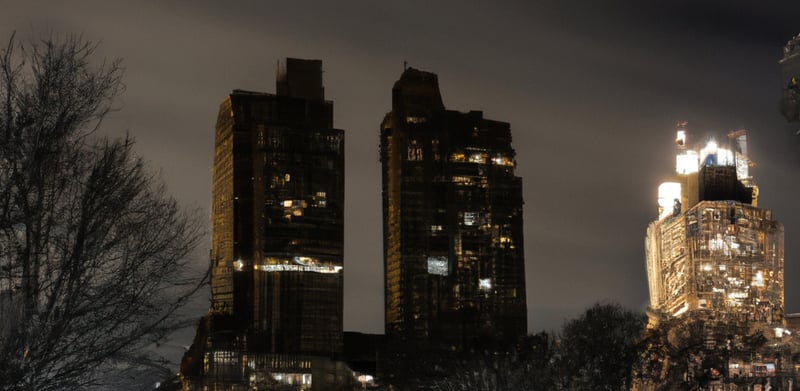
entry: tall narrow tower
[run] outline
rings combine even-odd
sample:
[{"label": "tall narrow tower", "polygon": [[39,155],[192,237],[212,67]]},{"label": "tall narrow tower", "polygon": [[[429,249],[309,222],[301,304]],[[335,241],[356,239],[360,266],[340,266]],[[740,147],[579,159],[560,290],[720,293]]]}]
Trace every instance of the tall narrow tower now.
[{"label": "tall narrow tower", "polygon": [[[185,359],[182,370],[198,387],[208,385],[258,387],[263,381],[311,386],[315,357],[332,358],[342,351],[344,174],[344,132],[333,128],[333,103],[324,99],[321,61],[290,59],[278,71],[277,94],[234,90],[221,104],[216,126],[212,199],[212,308],[201,324],[195,343]],[[318,379],[314,382],[316,389],[333,389]]]},{"label": "tall narrow tower", "polygon": [[383,182],[383,201],[386,333],[389,340],[423,344],[433,348],[464,349],[480,338],[490,337],[508,342],[526,334],[526,309],[522,212],[522,180],[514,174],[515,152],[512,147],[509,124],[485,119],[481,111],[462,113],[445,109],[439,92],[437,75],[408,67],[394,86],[392,91],[393,107],[381,124],[381,155]]},{"label": "tall narrow tower", "polygon": [[288,59],[277,80],[277,95],[236,90],[222,103],[217,122],[213,179],[212,286],[213,312],[221,314],[230,314],[258,336],[250,343],[261,345],[267,351],[322,353],[340,352],[342,345],[344,163],[344,132],[333,128],[333,103],[324,100],[321,61]]},{"label": "tall narrow tower", "polygon": [[671,179],[661,184],[658,190],[659,218],[648,226],[646,241],[647,268],[650,292],[651,307],[671,317],[693,316],[733,324],[754,323],[780,325],[783,319],[784,297],[783,250],[783,226],[773,219],[771,211],[757,207],[758,191],[749,173],[750,162],[747,155],[745,131],[731,132],[724,143],[710,141],[702,148],[689,147],[685,122],[678,126],[676,170]]}]

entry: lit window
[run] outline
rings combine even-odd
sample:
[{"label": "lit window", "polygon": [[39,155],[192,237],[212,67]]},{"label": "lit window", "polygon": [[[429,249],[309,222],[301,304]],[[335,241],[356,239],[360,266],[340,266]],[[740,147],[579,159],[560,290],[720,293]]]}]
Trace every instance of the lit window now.
[{"label": "lit window", "polygon": [[308,265],[286,264],[262,264],[260,265],[254,265],[254,270],[266,272],[312,272],[326,274],[333,274],[340,273],[343,268],[342,266],[332,265]]},{"label": "lit window", "polygon": [[288,173],[287,172],[284,176],[284,181],[286,182],[290,182],[291,178],[291,175]]},{"label": "lit window", "polygon": [[728,298],[733,300],[737,302],[733,303],[736,305],[740,304],[735,300],[745,298],[748,296],[746,292],[740,291],[733,291],[728,294]]},{"label": "lit window", "polygon": [[481,164],[486,162],[486,154],[480,153],[474,153],[470,155],[469,160],[470,163],[481,163]]},{"label": "lit window", "polygon": [[473,226],[478,224],[478,213],[474,212],[465,212],[463,215],[463,224],[467,226]]},{"label": "lit window", "polygon": [[448,262],[447,257],[441,256],[429,256],[427,261],[428,265],[428,273],[436,275],[447,276],[448,274]]},{"label": "lit window", "polygon": [[758,287],[762,287],[765,285],[764,282],[764,278],[763,273],[762,271],[758,271],[753,277],[752,285]]},{"label": "lit window", "polygon": [[458,184],[470,185],[472,182],[471,178],[467,176],[453,176],[452,178],[452,182]]},{"label": "lit window", "polygon": [[507,156],[499,155],[499,154],[492,158],[492,162],[496,165],[507,166],[513,166],[513,160],[509,159]]},{"label": "lit window", "polygon": [[215,363],[219,363],[224,364],[234,363],[234,352],[230,351],[213,351],[213,359]]},{"label": "lit window", "polygon": [[478,285],[480,290],[484,291],[488,291],[492,289],[492,285],[491,278],[482,278],[478,280]]},{"label": "lit window", "polygon": [[407,160],[412,161],[418,161],[423,160],[422,146],[418,144],[416,140],[412,140],[408,147]]}]

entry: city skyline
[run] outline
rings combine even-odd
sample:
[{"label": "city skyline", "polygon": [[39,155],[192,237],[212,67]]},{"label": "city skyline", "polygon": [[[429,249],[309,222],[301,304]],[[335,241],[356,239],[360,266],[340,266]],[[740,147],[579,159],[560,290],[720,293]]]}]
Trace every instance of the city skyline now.
[{"label": "city skyline", "polygon": [[[779,64],[784,43],[800,31],[800,24],[791,22],[799,6],[747,5],[743,2],[720,2],[692,7],[687,2],[637,10],[624,9],[630,3],[614,2],[602,8],[510,4],[505,7],[447,4],[424,7],[420,4],[393,5],[384,11],[356,1],[307,10],[304,5],[283,5],[284,9],[248,3],[231,10],[210,3],[157,5],[106,5],[100,2],[80,2],[66,6],[35,2],[5,7],[2,31],[7,38],[15,28],[22,37],[32,24],[59,33],[83,33],[88,40],[101,41],[102,55],[125,58],[127,91],[120,102],[123,110],[110,116],[102,132],[119,136],[128,132],[138,141],[137,152],[162,172],[173,194],[210,217],[211,131],[219,98],[234,88],[268,90],[277,60],[285,57],[320,58],[326,65],[326,88],[337,105],[336,128],[347,129],[345,263],[351,266],[345,278],[345,329],[380,333],[383,327],[380,183],[377,128],[391,98],[388,91],[406,60],[412,66],[437,73],[449,107],[456,110],[476,109],[513,124],[519,175],[525,179],[525,236],[529,331],[553,329],[597,300],[613,300],[640,311],[648,304],[642,231],[654,217],[654,188],[670,171],[669,149],[674,122],[685,119],[698,137],[708,131],[718,134],[741,128],[750,129],[751,151],[763,196],[758,203],[773,211],[786,226],[786,281],[799,274],[800,244],[789,239],[800,233],[797,199],[800,142],[778,111],[781,83]],[[786,285],[786,312],[800,312],[800,285]],[[195,258],[199,268],[206,266],[210,238]]]}]

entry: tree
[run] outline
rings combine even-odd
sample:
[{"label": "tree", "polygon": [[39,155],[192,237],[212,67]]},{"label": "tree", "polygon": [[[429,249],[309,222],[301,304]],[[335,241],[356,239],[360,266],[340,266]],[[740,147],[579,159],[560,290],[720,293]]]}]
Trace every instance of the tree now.
[{"label": "tree", "polygon": [[447,375],[431,381],[430,389],[438,391],[498,391],[504,389],[499,384],[498,378],[499,374],[486,361],[475,358],[470,359],[464,359],[451,363],[454,364],[449,370]]},{"label": "tree", "polygon": [[689,389],[701,373],[701,366],[706,334],[703,321],[695,318],[675,318],[662,313],[652,313],[653,317],[658,320],[654,326],[648,328],[639,343],[639,358],[634,364],[634,376],[641,389],[668,390],[678,390]]},{"label": "tree", "polygon": [[584,312],[580,317],[569,322],[563,327],[560,344],[555,362],[558,380],[562,389],[577,390],[628,390],[631,384],[631,369],[638,356],[637,344],[644,328],[646,319],[643,314],[631,312],[616,304],[596,304]]},{"label": "tree", "polygon": [[556,389],[556,369],[553,364],[557,357],[557,348],[553,335],[543,331],[523,338],[517,350],[517,359],[512,363],[509,384],[513,386],[511,389],[522,391],[551,390]]},{"label": "tree", "polygon": [[160,340],[184,323],[175,312],[199,286],[200,279],[187,276],[187,257],[202,236],[199,214],[182,210],[175,199],[165,195],[165,187],[132,150],[133,140],[102,138],[95,133],[122,88],[120,61],[91,65],[96,45],[74,36],[59,41],[52,36],[22,44],[12,36],[0,60],[0,320],[0,390],[82,389],[111,383],[128,369],[157,364],[141,347]]}]

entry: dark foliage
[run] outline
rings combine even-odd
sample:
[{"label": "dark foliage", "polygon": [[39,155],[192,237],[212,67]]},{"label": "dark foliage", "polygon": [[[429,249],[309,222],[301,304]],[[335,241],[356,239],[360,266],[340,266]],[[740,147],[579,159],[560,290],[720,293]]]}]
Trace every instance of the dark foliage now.
[{"label": "dark foliage", "polygon": [[567,323],[563,328],[557,363],[558,371],[558,379],[563,389],[580,390],[628,390],[631,384],[631,369],[638,356],[637,344],[646,323],[646,317],[642,314],[629,311],[616,304],[596,304],[578,318]]}]

